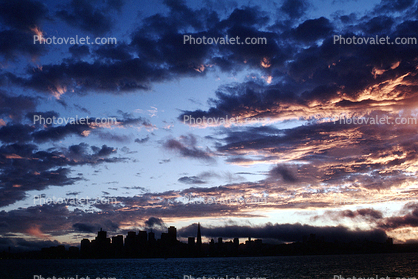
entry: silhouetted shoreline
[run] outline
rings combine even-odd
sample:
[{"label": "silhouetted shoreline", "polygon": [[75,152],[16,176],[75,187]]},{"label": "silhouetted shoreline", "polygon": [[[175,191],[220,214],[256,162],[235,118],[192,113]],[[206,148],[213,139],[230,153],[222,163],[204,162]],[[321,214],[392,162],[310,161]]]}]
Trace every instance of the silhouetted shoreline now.
[{"label": "silhouetted shoreline", "polygon": [[418,252],[418,244],[393,244],[393,239],[389,237],[385,243],[365,240],[359,240],[355,242],[328,242],[322,237],[318,237],[314,234],[305,237],[303,241],[286,244],[273,244],[263,243],[261,239],[251,240],[251,236],[243,243],[239,243],[239,239],[235,238],[231,241],[225,241],[218,237],[216,244],[213,238],[209,243],[202,243],[200,225],[198,223],[197,237],[188,237],[188,243],[178,241],[176,227],[170,226],[167,233],[162,233],[161,238],[157,240],[153,232],[140,231],[136,233],[131,230],[125,238],[121,235],[113,236],[110,240],[107,236],[107,231],[100,230],[95,240],[83,239],[80,248],[72,246],[66,249],[64,245],[55,246],[36,251],[16,253],[4,250],[0,255],[0,259],[94,259],[117,258],[188,258],[211,257],[248,257],[279,256],[318,255],[359,254],[398,253]]}]

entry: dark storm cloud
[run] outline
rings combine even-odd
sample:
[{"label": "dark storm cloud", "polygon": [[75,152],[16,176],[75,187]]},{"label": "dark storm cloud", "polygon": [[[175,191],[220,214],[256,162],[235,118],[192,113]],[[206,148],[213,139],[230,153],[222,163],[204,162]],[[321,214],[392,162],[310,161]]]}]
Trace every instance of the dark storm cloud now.
[{"label": "dark storm cloud", "polygon": [[99,229],[99,227],[97,225],[81,223],[76,223],[71,226],[77,231],[80,232],[96,233]]},{"label": "dark storm cloud", "polygon": [[43,3],[36,1],[24,0],[12,1],[2,0],[0,3],[0,21],[3,25],[3,27],[8,27],[9,29],[2,28],[0,32],[0,54],[4,56],[6,60],[15,60],[19,54],[27,54],[33,57],[41,55],[44,51],[44,46],[33,44],[33,29],[39,27],[42,21],[48,18],[48,9]]},{"label": "dark storm cloud", "polygon": [[[285,105],[297,104],[298,101],[296,96],[288,92],[281,92],[277,86],[270,86],[264,89],[264,86],[254,82],[250,81],[242,84],[234,84],[226,86],[221,86],[216,92],[217,99],[210,99],[211,108],[207,111],[198,110],[192,111],[185,111],[177,118],[181,121],[183,121],[184,117],[189,115],[195,118],[212,117],[212,118],[229,116],[230,117],[242,116],[261,117],[268,117],[276,115],[274,111],[268,111],[268,108],[275,103],[280,111],[280,103],[287,104]],[[246,108],[244,113],[243,108]]]},{"label": "dark storm cloud", "polygon": [[381,212],[373,209],[371,208],[363,208],[365,209],[360,209],[354,212],[356,213],[353,213],[367,218],[369,217],[375,219],[381,219],[383,216]]},{"label": "dark storm cloud", "polygon": [[117,119],[117,123],[122,126],[127,127],[142,126],[146,128],[155,128],[155,127],[148,119],[141,117],[136,118],[127,116],[128,115],[124,115],[122,119]]},{"label": "dark storm cloud", "polygon": [[120,91],[144,90],[149,88],[151,81],[160,81],[167,77],[168,73],[161,69],[152,67],[142,60],[135,58],[130,60],[118,61],[112,64],[96,62],[92,64],[80,61],[76,62],[63,63],[55,65],[44,65],[42,69],[28,72],[32,76],[28,79],[19,78],[11,74],[4,78],[19,85],[37,90],[41,92],[58,92],[59,88],[63,88],[74,89],[76,93],[83,93],[90,90],[97,90],[112,93],[116,93]]},{"label": "dark storm cloud", "polygon": [[13,1],[2,0],[0,3],[0,21],[4,24],[12,28],[20,30],[24,30],[29,31],[29,28],[32,28],[40,24],[42,20],[46,18],[48,14],[48,10],[46,6],[42,3],[38,1],[23,0],[19,0]]},{"label": "dark storm cloud", "polygon": [[19,167],[12,168],[14,167],[1,168],[6,171],[8,171],[7,174],[1,174],[0,177],[3,186],[0,192],[0,206],[4,206],[12,204],[16,201],[24,199],[27,191],[36,190],[42,190],[50,186],[64,186],[73,184],[81,178],[75,178],[69,177],[70,171],[68,168],[59,168],[51,170],[46,170],[37,172],[35,167],[23,170],[20,165]]},{"label": "dark storm cloud", "polygon": [[[308,19],[293,27],[289,27],[272,40],[281,42],[285,54],[281,60],[279,52],[270,53],[266,50],[254,51],[254,56],[258,54],[267,57],[265,73],[272,76],[273,82],[267,85],[262,78],[238,84],[222,85],[216,92],[216,98],[209,100],[210,108],[206,110],[185,111],[178,117],[181,121],[186,114],[196,117],[222,117],[228,116],[255,117],[269,117],[281,120],[315,117],[319,118],[345,111],[364,111],[372,105],[380,104],[397,110],[402,106],[410,107],[418,102],[416,78],[417,71],[414,60],[418,53],[413,44],[398,45],[346,44],[334,43],[334,36],[351,37],[374,37],[378,34],[385,37],[389,36],[393,41],[397,37],[413,37],[417,35],[412,31],[417,23],[412,15],[405,14],[406,20],[401,22],[390,14],[377,14],[341,24],[342,17],[331,20],[326,18]],[[234,57],[240,57],[241,50],[234,50]],[[390,90],[390,80],[399,84]],[[232,60],[224,56],[217,59]],[[293,49],[285,48],[292,43]],[[365,94],[372,88],[370,95]],[[393,96],[385,91],[392,91]],[[388,99],[394,103],[388,104]]]},{"label": "dark storm cloud", "polygon": [[308,43],[317,41],[319,39],[324,39],[328,37],[331,33],[333,29],[329,20],[323,17],[317,19],[307,20],[301,24],[295,29],[291,33],[297,41]]},{"label": "dark storm cloud", "polygon": [[54,241],[48,240],[37,240],[39,241],[28,240],[24,238],[16,237],[10,238],[0,237],[0,250],[3,251],[8,251],[9,247],[11,248],[10,252],[15,253],[22,252],[39,251],[43,248],[60,245],[61,243],[55,240]]},{"label": "dark storm cloud", "polygon": [[209,162],[214,162],[214,161],[208,147],[206,151],[201,149],[196,146],[198,140],[192,134],[188,134],[190,135],[180,137],[180,140],[172,139],[167,140],[163,143],[163,147],[166,149],[175,151],[179,153],[183,157],[203,160]]},{"label": "dark storm cloud", "polygon": [[140,144],[145,143],[148,141],[149,141],[150,137],[148,136],[144,137],[146,138],[137,138],[136,137],[135,142]]},{"label": "dark storm cloud", "polygon": [[383,220],[383,216],[382,212],[379,211],[372,208],[363,208],[354,211],[350,210],[332,211],[328,211],[330,210],[325,211],[323,215],[321,215],[315,216],[311,219],[316,220],[323,218],[329,218],[334,221],[338,221],[342,218],[351,218],[349,219],[358,218],[367,220],[371,223],[376,222],[380,220]]},{"label": "dark storm cloud", "polygon": [[151,229],[157,227],[167,227],[163,220],[161,218],[151,217],[149,219],[145,221],[145,226],[149,229]]},{"label": "dark storm cloud", "polygon": [[103,220],[102,224],[93,223],[95,224],[89,223],[76,223],[72,225],[72,227],[76,232],[91,233],[96,233],[101,229],[108,230],[113,232],[117,230],[119,227],[118,225],[114,223],[110,220]]},{"label": "dark storm cloud", "polygon": [[98,48],[94,51],[97,56],[102,59],[119,60],[129,60],[133,58],[131,54],[132,50],[129,46],[124,43],[121,43],[116,45],[103,45]]},{"label": "dark storm cloud", "polygon": [[90,115],[91,113],[89,110],[84,107],[80,106],[81,105],[74,104],[74,107],[79,110],[85,113]]},{"label": "dark storm cloud", "polygon": [[[65,203],[58,204],[46,204],[26,207],[8,211],[0,211],[0,223],[3,222],[7,227],[0,227],[0,231],[3,235],[5,232],[12,233],[23,233],[33,237],[42,238],[47,238],[54,236],[66,235],[69,233],[81,232],[86,233],[95,233],[101,228],[110,232],[115,232],[119,230],[119,222],[122,216],[124,220],[129,220],[129,216],[116,215],[109,210],[109,215],[105,217],[87,210],[76,208],[70,211]],[[72,200],[75,198],[69,198]]]},{"label": "dark storm cloud", "polygon": [[74,45],[70,47],[69,48],[69,53],[75,58],[81,58],[90,55],[90,51],[88,46],[86,45]]},{"label": "dark storm cloud", "polygon": [[62,139],[70,135],[77,135],[81,137],[84,137],[83,133],[90,130],[92,128],[87,124],[68,124],[64,126],[49,127],[43,130],[36,131],[32,135],[35,142],[41,143],[49,141],[57,141]]},{"label": "dark storm cloud", "polygon": [[22,95],[16,96],[10,95],[3,91],[0,91],[0,117],[8,117],[12,121],[20,121],[24,115],[24,114],[34,110],[37,104],[37,98]]},{"label": "dark storm cloud", "polygon": [[[90,151],[88,144],[82,143],[62,149],[51,148],[46,151],[38,150],[38,146],[29,143],[33,142],[42,143],[50,141],[57,141],[71,135],[86,136],[84,132],[100,130],[100,127],[84,124],[68,124],[64,126],[40,125],[36,129],[36,126],[21,124],[8,124],[0,128],[0,141],[4,143],[0,148],[1,175],[0,179],[2,187],[0,191],[0,207],[25,199],[27,190],[42,190],[52,186],[62,186],[71,185],[83,178],[79,177],[70,177],[71,171],[69,167],[80,165],[95,165],[101,163],[114,163],[126,160],[126,158],[116,157],[110,157],[115,154],[117,149],[106,145],[100,147],[92,146]],[[127,126],[153,126],[142,118],[123,118],[113,125]],[[18,97],[18,100],[5,96],[4,99],[6,104],[21,101],[21,111],[25,111],[26,107],[33,108],[32,103],[23,97]],[[45,117],[58,117],[57,113],[53,111],[46,112],[30,112],[25,115],[32,122],[34,115]],[[94,122],[94,118],[90,119]]]},{"label": "dark storm cloud", "polygon": [[111,30],[114,21],[110,14],[110,13],[115,7],[119,12],[123,4],[123,1],[113,1],[108,4],[110,5],[100,6],[102,7],[94,6],[91,1],[81,0],[72,0],[70,4],[66,5],[64,9],[57,11],[56,15],[62,19],[66,22],[71,26],[76,26],[83,30],[90,32],[96,35],[102,35],[106,33]]},{"label": "dark storm cloud", "polygon": [[[333,43],[333,37],[336,33],[348,38],[354,35],[373,36],[377,33],[394,38],[411,32],[415,28],[405,28],[391,15],[378,8],[372,17],[364,17],[355,22],[344,21],[343,15],[332,20],[323,17],[315,19],[298,20],[293,24],[288,24],[288,19],[272,18],[258,7],[243,7],[235,9],[221,19],[217,12],[205,8],[193,10],[182,1],[165,1],[168,11],[165,15],[158,13],[144,19],[136,30],[130,34],[131,41],[97,47],[92,51],[97,59],[91,63],[67,60],[60,64],[43,65],[43,71],[28,72],[28,77],[23,78],[12,74],[3,75],[3,79],[15,84],[44,92],[56,92],[63,88],[77,92],[84,92],[92,90],[115,94],[138,90],[149,90],[153,83],[184,76],[195,77],[204,75],[214,67],[225,71],[234,73],[243,69],[255,69],[278,80],[283,80],[282,84],[277,83],[260,90],[250,100],[244,85],[234,98],[238,103],[230,105],[226,101],[236,93],[225,92],[226,96],[219,96],[206,115],[243,114],[243,108],[238,105],[249,101],[250,113],[271,111],[270,115],[280,118],[295,101],[305,108],[318,101],[322,104],[336,98],[342,99],[340,103],[333,103],[335,108],[350,100],[353,106],[360,105],[356,100],[361,91],[386,79],[417,71],[410,62],[418,51],[411,45],[342,45]],[[78,17],[95,19],[91,22],[85,19],[77,21],[86,29],[104,32],[110,28],[109,24],[101,24],[109,15],[110,7],[120,7],[122,3],[94,6],[86,1],[73,0],[68,11],[62,10],[58,13],[64,18],[73,20]],[[195,37],[223,37],[226,33],[231,37],[267,37],[267,44],[238,45],[204,44],[199,45],[183,44],[183,34]],[[304,14],[309,5],[307,1],[285,1],[278,11],[294,19]],[[403,12],[413,2],[401,0],[397,2],[382,2],[381,6]],[[372,72],[381,67],[387,67],[387,72],[377,78]],[[414,25],[414,17],[408,14],[409,25]],[[392,64],[402,61],[398,67],[391,69]],[[194,111],[195,115],[203,115],[203,111]],[[346,95],[342,98],[341,87]]]},{"label": "dark storm cloud", "polygon": [[116,153],[116,151],[113,147],[109,147],[105,145],[103,145],[102,148],[97,148],[99,147],[93,146],[91,147],[95,154],[94,155],[101,157],[106,157],[114,153]]},{"label": "dark storm cloud", "polygon": [[[106,128],[117,127],[144,127],[152,130],[155,126],[149,122],[149,120],[141,117],[135,118],[130,118],[124,117],[119,119],[115,118],[107,118],[103,123],[103,119],[97,119],[94,117],[79,119],[73,117],[68,118],[58,119],[59,113],[52,111],[45,112],[32,112],[26,113],[26,118],[30,121],[30,125],[18,124],[8,124],[0,129],[0,139],[4,142],[26,142],[32,140],[37,143],[42,143],[50,141],[59,141],[69,136],[76,135],[80,137],[87,137],[92,132],[104,140],[119,142],[129,142],[130,138],[125,135],[120,135],[105,131]],[[23,112],[35,106],[28,99],[18,96],[17,100],[4,98],[5,103],[13,104],[15,102],[21,101],[20,108],[14,112],[15,114]],[[4,107],[4,114],[10,111]],[[64,125],[58,125],[59,121],[63,123],[69,123]],[[17,119],[21,118],[20,114],[15,117]],[[14,133],[9,132],[14,131]]]},{"label": "dark storm cloud", "polygon": [[109,157],[116,153],[116,149],[105,145],[100,148],[92,146],[92,153],[88,152],[88,145],[84,143],[71,146],[67,149],[59,150],[52,148],[47,151],[42,151],[38,150],[37,146],[32,144],[15,144],[3,145],[0,148],[0,156],[1,170],[0,179],[2,187],[0,190],[0,206],[8,205],[25,198],[27,191],[36,190],[40,191],[52,186],[62,186],[71,185],[83,178],[77,177],[70,177],[71,171],[69,167],[73,166],[94,165],[106,162],[108,163],[125,161],[125,158]]},{"label": "dark storm cloud", "polygon": [[289,149],[295,149],[298,145],[302,145],[314,139],[319,141],[327,139],[329,137],[321,132],[332,133],[342,131],[350,128],[350,127],[327,122],[309,125],[298,126],[294,128],[286,129],[279,129],[272,126],[250,127],[224,129],[225,137],[221,140],[226,144],[218,146],[218,151],[224,151],[229,150],[232,154],[235,148],[239,152],[238,145],[243,149],[250,150],[262,150],[266,148],[274,148],[271,153],[273,154],[283,152]]},{"label": "dark storm cloud", "polygon": [[122,8],[125,3],[125,1],[123,0],[107,0],[106,2],[105,0],[105,5],[110,9],[115,9],[116,11],[120,12]]},{"label": "dark storm cloud", "polygon": [[386,34],[390,32],[390,30],[395,22],[393,21],[395,20],[390,17],[386,16],[378,16],[373,18],[366,23],[363,28],[364,31],[369,34],[382,34],[382,35]]},{"label": "dark storm cloud", "polygon": [[97,134],[100,139],[106,141],[111,141],[119,143],[126,143],[130,142],[130,137],[125,135],[118,135],[114,133],[101,131],[99,132],[94,133]]},{"label": "dark storm cloud", "polygon": [[293,183],[297,181],[297,179],[295,176],[289,169],[282,165],[277,165],[277,166],[270,170],[269,175],[274,178],[280,178],[284,180],[282,181],[289,183]]},{"label": "dark storm cloud", "polygon": [[70,193],[66,193],[66,195],[72,196],[76,196],[82,192],[68,192]]},{"label": "dark storm cloud", "polygon": [[[282,242],[289,242],[302,241],[304,236],[305,237],[315,233],[317,238],[323,237],[328,241],[332,242],[335,241],[346,242],[364,240],[380,242],[386,241],[387,237],[386,233],[382,230],[377,229],[373,230],[350,230],[347,228],[342,226],[332,227],[333,226],[318,227],[307,225],[303,225],[298,223],[294,224],[276,224],[268,223],[263,226],[256,227],[246,226],[202,227],[201,225],[201,231],[202,235],[211,238],[221,237],[228,238],[232,238],[236,237],[245,238],[251,237],[256,238],[263,238],[276,239]],[[185,237],[196,234],[197,228],[196,224],[195,224],[178,230],[179,235]]]},{"label": "dark storm cloud", "polygon": [[308,1],[304,0],[285,0],[280,8],[280,11],[283,12],[288,15],[291,19],[295,19],[299,18],[305,14],[310,5]]},{"label": "dark storm cloud", "polygon": [[178,179],[178,181],[187,184],[204,184],[207,183],[199,178],[200,177],[195,176],[183,176]]},{"label": "dark storm cloud", "polygon": [[[97,59],[91,63],[65,59],[61,64],[43,65],[42,71],[28,72],[29,78],[23,78],[12,74],[2,77],[15,84],[42,92],[56,92],[61,88],[82,92],[93,90],[115,94],[119,92],[127,92],[135,90],[149,90],[153,82],[158,82],[183,76],[190,77],[202,76],[213,66],[218,66],[224,71],[238,71],[245,65],[261,69],[260,62],[266,57],[273,57],[270,63],[282,63],[286,60],[287,54],[292,48],[288,46],[280,46],[276,43],[277,39],[277,34],[268,31],[260,32],[259,28],[268,26],[269,17],[257,7],[245,7],[232,11],[227,18],[221,20],[217,12],[206,9],[192,10],[182,1],[164,1],[169,10],[167,15],[156,14],[144,19],[138,28],[130,34],[131,39],[130,43],[120,42],[115,46],[109,45],[99,46],[92,50]],[[69,9],[62,9],[57,14],[61,19],[78,23],[81,28],[95,32],[107,32],[111,27],[107,8],[101,8],[94,7],[86,1],[75,0],[70,3]],[[195,37],[222,37],[227,34],[231,36],[250,37],[266,37],[269,43],[257,45],[203,45],[183,44],[183,35],[191,35]],[[75,47],[70,50],[73,55],[80,56],[80,52]]]},{"label": "dark storm cloud", "polygon": [[17,30],[4,30],[0,32],[0,41],[2,42],[0,45],[0,54],[7,60],[16,60],[21,55],[28,55],[33,58],[38,57],[45,53],[45,49],[43,45],[33,44],[33,35],[28,32],[24,32]]},{"label": "dark storm cloud", "polygon": [[31,140],[31,136],[30,135],[34,130],[34,128],[30,126],[26,125],[19,124],[12,125],[8,125],[0,128],[0,140],[4,143],[20,143],[27,142]]},{"label": "dark storm cloud", "polygon": [[375,9],[378,12],[383,12],[390,13],[397,12],[401,12],[409,8],[412,8],[415,2],[414,0],[393,0],[395,1],[387,0],[382,0],[380,3]]},{"label": "dark storm cloud", "polygon": [[[417,204],[413,204],[409,206],[409,208],[410,212],[402,216],[397,216],[386,218],[379,223],[379,227],[386,230],[393,230],[398,228],[413,227],[418,227],[418,206]],[[408,208],[408,206],[408,205],[404,207]]]}]

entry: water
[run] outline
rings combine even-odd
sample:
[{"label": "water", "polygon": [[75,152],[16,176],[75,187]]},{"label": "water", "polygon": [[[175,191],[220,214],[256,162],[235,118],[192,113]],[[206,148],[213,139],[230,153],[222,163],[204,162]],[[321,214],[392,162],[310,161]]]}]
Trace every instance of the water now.
[{"label": "water", "polygon": [[57,260],[0,260],[0,278],[15,279],[39,279],[51,277],[74,277],[78,275],[78,279],[88,276],[92,279],[101,278],[131,279],[148,278],[174,278],[189,279],[202,277],[219,277],[239,279],[256,278],[329,278],[334,279],[334,275],[340,275],[344,278],[359,277],[372,277],[376,279],[376,274],[379,278],[388,276],[390,279],[418,277],[418,254],[412,253],[402,254],[338,255],[310,256],[257,257],[239,258],[197,258],[185,259],[181,258],[161,259],[79,259]]}]

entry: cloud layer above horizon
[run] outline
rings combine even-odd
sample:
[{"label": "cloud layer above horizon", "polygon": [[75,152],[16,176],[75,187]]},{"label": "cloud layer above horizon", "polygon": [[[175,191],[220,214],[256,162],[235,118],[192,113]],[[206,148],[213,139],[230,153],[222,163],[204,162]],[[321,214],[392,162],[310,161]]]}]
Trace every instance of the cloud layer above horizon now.
[{"label": "cloud layer above horizon", "polygon": [[[54,4],[28,0],[11,1],[1,0],[0,6],[0,194],[0,249],[10,246],[33,248],[59,241],[70,243],[92,235],[101,227],[115,234],[124,233],[131,229],[158,227],[161,232],[169,222],[183,224],[179,232],[182,237],[193,234],[198,220],[207,220],[202,229],[205,237],[255,237],[273,239],[283,242],[297,241],[311,232],[333,239],[360,239],[383,240],[389,235],[399,242],[418,241],[417,165],[418,153],[417,119],[418,99],[418,47],[413,44],[335,44],[335,36],[374,38],[418,38],[418,3],[413,0],[382,1],[364,13],[337,11],[329,15],[312,16],[317,4],[306,0],[285,0],[273,6],[241,4],[193,5],[185,1],[164,0],[149,11],[132,16],[133,2],[119,0],[109,1],[70,0]],[[106,204],[69,205],[59,204],[21,206],[35,194],[53,191],[71,198],[83,194],[80,184],[118,202]],[[118,35],[117,45],[50,45],[33,43],[33,35],[51,36],[59,34],[111,37]],[[266,38],[268,44],[183,44],[185,34],[195,37]],[[112,174],[102,171],[109,168],[135,172],[141,184],[104,186],[102,181],[112,182]],[[67,117],[78,113],[90,116],[91,123],[43,124],[33,123],[34,116],[49,118]],[[185,117],[197,119],[240,119],[234,123],[214,121],[202,125],[184,122]],[[268,219],[290,211],[295,212],[294,223]],[[199,83],[216,88],[207,94],[199,89]],[[110,116],[116,120],[110,124],[95,120]],[[370,124],[376,119],[386,119],[384,124]],[[347,119],[354,118],[362,122],[347,124]],[[224,218],[221,225],[211,222],[216,218]],[[168,101],[174,107],[163,107]]]}]

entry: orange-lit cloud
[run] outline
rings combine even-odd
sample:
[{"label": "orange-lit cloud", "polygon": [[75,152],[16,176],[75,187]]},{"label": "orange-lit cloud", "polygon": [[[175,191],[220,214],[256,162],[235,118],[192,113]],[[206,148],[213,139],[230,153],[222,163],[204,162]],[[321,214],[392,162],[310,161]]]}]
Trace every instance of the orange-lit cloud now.
[{"label": "orange-lit cloud", "polygon": [[38,225],[32,225],[29,229],[25,232],[31,236],[33,236],[39,238],[45,238],[43,239],[49,238],[49,236],[45,234],[40,230],[40,226]]}]

